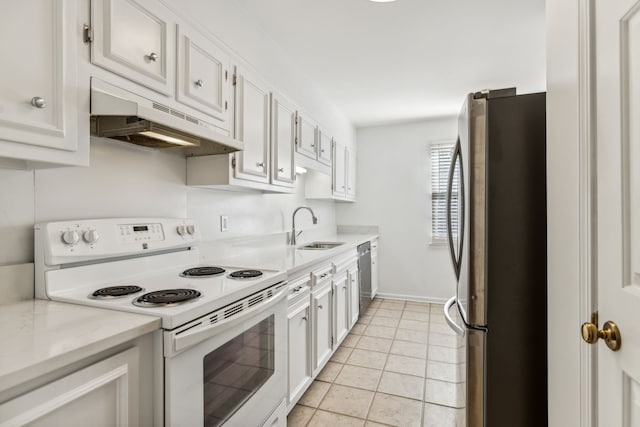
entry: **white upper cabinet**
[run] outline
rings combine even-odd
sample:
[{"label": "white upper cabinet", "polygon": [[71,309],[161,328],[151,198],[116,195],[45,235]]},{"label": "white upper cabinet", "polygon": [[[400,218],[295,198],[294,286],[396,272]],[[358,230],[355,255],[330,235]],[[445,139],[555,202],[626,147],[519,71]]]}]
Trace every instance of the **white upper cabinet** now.
[{"label": "white upper cabinet", "polygon": [[326,130],[319,128],[318,133],[317,159],[317,160],[326,165],[331,166],[332,162],[332,138]]},{"label": "white upper cabinet", "polygon": [[304,113],[298,112],[297,121],[298,128],[297,137],[296,152],[316,161],[316,154],[317,124]]},{"label": "white upper cabinet", "polygon": [[235,78],[235,138],[244,143],[244,151],[235,153],[235,178],[266,183],[269,183],[269,151],[270,129],[270,94],[267,85],[258,77],[241,67],[236,67]]},{"label": "white upper cabinet", "polygon": [[231,63],[229,54],[217,46],[204,36],[184,25],[179,24],[177,28],[177,35],[178,39],[177,52],[178,61],[177,68],[177,100],[182,103],[198,110],[218,120],[218,125],[223,128],[229,128],[228,123],[230,119]]},{"label": "white upper cabinet", "polygon": [[271,126],[272,130],[271,145],[271,184],[278,185],[289,187],[293,187],[295,183],[295,171],[294,152],[296,132],[296,109],[279,94],[272,93],[271,112],[272,121]]},{"label": "white upper cabinet", "polygon": [[347,176],[347,180],[346,197],[350,199],[355,199],[356,195],[356,152],[346,147],[346,151],[347,163],[346,161],[347,170],[346,174]]},{"label": "white upper cabinet", "polygon": [[346,197],[346,187],[347,183],[346,166],[346,147],[338,143],[334,142],[333,147],[333,157],[332,190],[334,196]]},{"label": "white upper cabinet", "polygon": [[[2,78],[0,84],[0,157],[5,158],[11,167],[44,167],[58,165],[86,165],[88,161],[88,137],[82,141],[78,140],[79,113],[77,69],[81,29],[77,27],[77,2],[69,0],[52,0],[43,2],[23,1],[5,1],[0,4],[0,56],[2,63]],[[23,161],[35,161],[39,164],[29,164]]]},{"label": "white upper cabinet", "polygon": [[169,96],[173,96],[175,77],[175,23],[172,13],[159,2],[151,0],[92,0],[91,7],[94,40],[92,44],[91,59],[93,63],[144,86]]}]

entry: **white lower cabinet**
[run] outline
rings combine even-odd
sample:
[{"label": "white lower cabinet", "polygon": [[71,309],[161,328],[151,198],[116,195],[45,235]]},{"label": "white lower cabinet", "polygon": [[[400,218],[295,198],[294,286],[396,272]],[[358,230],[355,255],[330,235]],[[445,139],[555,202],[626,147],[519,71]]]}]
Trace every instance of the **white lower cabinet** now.
[{"label": "white lower cabinet", "polygon": [[289,285],[288,332],[288,391],[287,400],[292,407],[306,390],[312,381],[311,362],[311,313],[310,306],[309,275],[297,280],[292,280]]},{"label": "white lower cabinet", "polygon": [[140,358],[138,348],[134,347],[79,370],[0,405],[0,426],[19,426],[27,424],[31,426],[86,426],[90,424],[92,427],[125,426],[139,426],[139,362]]},{"label": "white lower cabinet", "polygon": [[378,241],[379,240],[375,239],[371,241],[371,296],[372,300],[376,295],[378,290],[379,282],[378,252]]},{"label": "white lower cabinet", "polygon": [[333,348],[332,311],[332,291],[331,280],[330,278],[319,283],[312,292],[311,297],[313,333],[313,376],[315,377],[324,366],[331,356]]},{"label": "white lower cabinet", "polygon": [[348,314],[349,310],[348,299],[348,278],[347,271],[342,271],[342,272],[335,274],[332,281],[333,287],[334,302],[333,306],[334,310],[334,334],[335,346],[337,347],[346,336],[349,330],[348,324],[349,324]]},{"label": "white lower cabinet", "polygon": [[349,267],[347,271],[349,293],[348,298],[349,303],[348,312],[348,326],[349,328],[353,327],[359,318],[360,296],[360,290],[359,271],[357,262]]}]

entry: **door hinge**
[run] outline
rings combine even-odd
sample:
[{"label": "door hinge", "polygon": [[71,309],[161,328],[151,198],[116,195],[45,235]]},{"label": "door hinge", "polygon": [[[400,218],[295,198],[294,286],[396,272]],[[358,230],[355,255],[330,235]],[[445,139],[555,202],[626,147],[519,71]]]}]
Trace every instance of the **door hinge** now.
[{"label": "door hinge", "polygon": [[237,84],[237,76],[238,75],[234,74],[232,79],[232,83],[235,87]]},{"label": "door hinge", "polygon": [[228,70],[225,70],[225,81],[229,80],[228,79]]},{"label": "door hinge", "polygon": [[235,169],[236,167],[236,159],[235,157],[236,156],[232,157],[232,169]]},{"label": "door hinge", "polygon": [[229,110],[228,109],[228,103],[229,102],[225,101],[225,111]]},{"label": "door hinge", "polygon": [[83,27],[83,40],[85,43],[89,43],[93,42],[93,30],[88,24],[84,24]]}]

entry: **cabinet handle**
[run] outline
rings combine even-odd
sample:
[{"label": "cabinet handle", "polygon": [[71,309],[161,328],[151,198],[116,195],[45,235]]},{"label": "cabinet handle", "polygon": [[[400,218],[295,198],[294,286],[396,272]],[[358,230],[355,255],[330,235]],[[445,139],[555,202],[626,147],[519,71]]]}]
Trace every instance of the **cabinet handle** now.
[{"label": "cabinet handle", "polygon": [[256,165],[257,167],[265,169],[264,168],[264,162],[257,162]]},{"label": "cabinet handle", "polygon": [[198,79],[198,80],[194,82],[194,84],[195,86],[200,88],[203,87],[203,81],[202,79]]},{"label": "cabinet handle", "polygon": [[304,321],[307,321],[309,319],[307,318],[309,317],[306,316],[302,317],[303,322]]},{"label": "cabinet handle", "polygon": [[342,186],[342,189],[346,188],[344,187],[346,186]]},{"label": "cabinet handle", "polygon": [[311,148],[315,148],[315,144],[311,144]]},{"label": "cabinet handle", "polygon": [[329,273],[323,273],[325,274],[322,274],[321,273],[320,278],[322,278],[326,277]]},{"label": "cabinet handle", "polygon": [[284,172],[284,168],[278,168],[278,172],[284,173],[282,172]]},{"label": "cabinet handle", "polygon": [[323,149],[321,149],[321,153],[324,153],[326,151]]},{"label": "cabinet handle", "polygon": [[159,55],[154,52],[153,52],[148,55],[147,54],[147,59],[148,57],[149,61],[156,62],[158,60],[159,56]]},{"label": "cabinet handle", "polygon": [[293,292],[298,292],[302,289],[302,285],[298,286],[293,289]]},{"label": "cabinet handle", "polygon": [[40,97],[33,97],[31,100],[31,104],[35,107],[41,109],[47,108],[46,107],[46,101],[44,98]]},{"label": "cabinet handle", "polygon": [[323,305],[318,305],[319,310],[320,309],[323,309]]}]

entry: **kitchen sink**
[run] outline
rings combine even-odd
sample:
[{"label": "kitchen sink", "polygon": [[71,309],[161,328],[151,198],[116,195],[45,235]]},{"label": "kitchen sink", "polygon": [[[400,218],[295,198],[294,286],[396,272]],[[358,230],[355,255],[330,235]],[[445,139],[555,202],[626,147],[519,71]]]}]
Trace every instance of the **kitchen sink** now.
[{"label": "kitchen sink", "polygon": [[312,243],[299,247],[298,248],[298,249],[303,250],[322,250],[331,249],[333,248],[344,244],[344,242],[312,242]]}]

